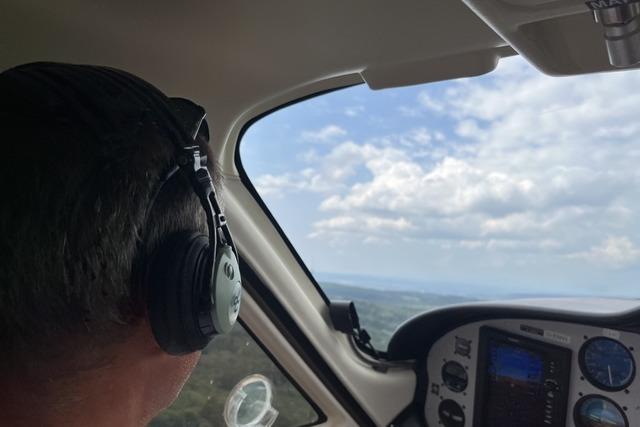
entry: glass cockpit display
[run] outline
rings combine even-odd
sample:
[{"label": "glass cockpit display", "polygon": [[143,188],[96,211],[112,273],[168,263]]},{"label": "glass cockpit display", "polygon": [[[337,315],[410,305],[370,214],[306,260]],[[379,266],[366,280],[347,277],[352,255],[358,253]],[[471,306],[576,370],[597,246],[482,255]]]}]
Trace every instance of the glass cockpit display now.
[{"label": "glass cockpit display", "polygon": [[538,427],[542,426],[559,427],[565,425],[568,384],[568,367],[570,363],[571,352],[565,349],[506,333],[490,328],[482,328],[478,366],[478,379],[476,401],[476,413],[474,427]]},{"label": "glass cockpit display", "polygon": [[489,350],[488,383],[488,391],[489,398],[487,402],[489,421],[490,426],[505,426],[517,424],[522,427],[535,427],[539,425],[532,414],[541,413],[544,409],[544,391],[543,362],[542,357],[538,354],[510,344],[491,341]]}]

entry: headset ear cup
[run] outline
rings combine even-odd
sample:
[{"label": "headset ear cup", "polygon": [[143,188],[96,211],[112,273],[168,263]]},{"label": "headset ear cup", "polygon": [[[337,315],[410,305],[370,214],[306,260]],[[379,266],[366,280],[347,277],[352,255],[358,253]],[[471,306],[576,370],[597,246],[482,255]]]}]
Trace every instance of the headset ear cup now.
[{"label": "headset ear cup", "polygon": [[214,272],[214,289],[213,293],[215,302],[212,317],[215,329],[217,333],[222,334],[228,333],[235,324],[239,314],[242,292],[239,266],[237,258],[231,246],[225,245],[218,248]]},{"label": "headset ear cup", "polygon": [[199,306],[203,295],[211,292],[211,284],[206,280],[212,276],[206,272],[211,267],[209,257],[209,240],[207,235],[193,232],[179,232],[169,236],[159,247],[152,259],[147,277],[148,313],[153,333],[160,347],[169,354],[178,355],[200,350],[206,346],[213,334],[205,335],[201,330],[198,317],[203,308]]}]

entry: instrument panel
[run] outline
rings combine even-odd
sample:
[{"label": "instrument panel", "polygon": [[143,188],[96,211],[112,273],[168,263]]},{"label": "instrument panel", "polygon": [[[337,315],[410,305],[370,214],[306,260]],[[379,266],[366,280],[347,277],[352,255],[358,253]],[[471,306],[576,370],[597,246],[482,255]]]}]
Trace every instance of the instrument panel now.
[{"label": "instrument panel", "polygon": [[636,378],[636,349],[640,349],[640,335],[608,328],[581,325],[574,323],[532,319],[492,319],[470,323],[453,329],[433,343],[426,359],[426,399],[424,413],[428,426],[461,427],[562,427],[566,426],[587,427],[623,427],[640,426],[640,380]]}]

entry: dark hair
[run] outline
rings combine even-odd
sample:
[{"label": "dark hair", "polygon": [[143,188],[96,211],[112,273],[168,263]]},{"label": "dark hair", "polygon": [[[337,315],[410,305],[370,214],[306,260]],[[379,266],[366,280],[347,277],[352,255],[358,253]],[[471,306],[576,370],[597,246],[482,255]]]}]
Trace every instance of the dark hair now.
[{"label": "dark hair", "polygon": [[166,184],[149,212],[149,205],[166,171],[173,165],[175,148],[172,142],[171,120],[167,120],[168,100],[160,91],[140,79],[121,71],[99,67],[50,63],[35,63],[13,68],[0,74],[0,130],[3,136],[0,173],[0,191],[4,200],[0,210],[0,347],[21,358],[32,352],[49,355],[62,354],[66,345],[105,345],[123,338],[144,314],[145,307],[140,288],[145,264],[163,237],[177,230],[206,230],[203,211],[187,180],[179,175]]}]

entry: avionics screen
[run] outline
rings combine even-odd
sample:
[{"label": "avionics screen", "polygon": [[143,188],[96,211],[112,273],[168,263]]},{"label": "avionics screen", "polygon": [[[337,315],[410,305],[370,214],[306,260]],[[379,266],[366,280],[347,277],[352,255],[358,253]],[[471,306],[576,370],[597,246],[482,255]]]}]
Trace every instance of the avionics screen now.
[{"label": "avionics screen", "polygon": [[544,361],[541,355],[527,349],[506,342],[490,339],[488,343],[488,357],[485,410],[485,425],[492,427],[540,427],[540,417],[544,412]]},{"label": "avionics screen", "polygon": [[569,379],[571,363],[571,350],[566,348],[486,326],[480,327],[480,336],[478,356],[478,374],[476,384],[475,402],[473,427],[564,427],[566,422]]}]

